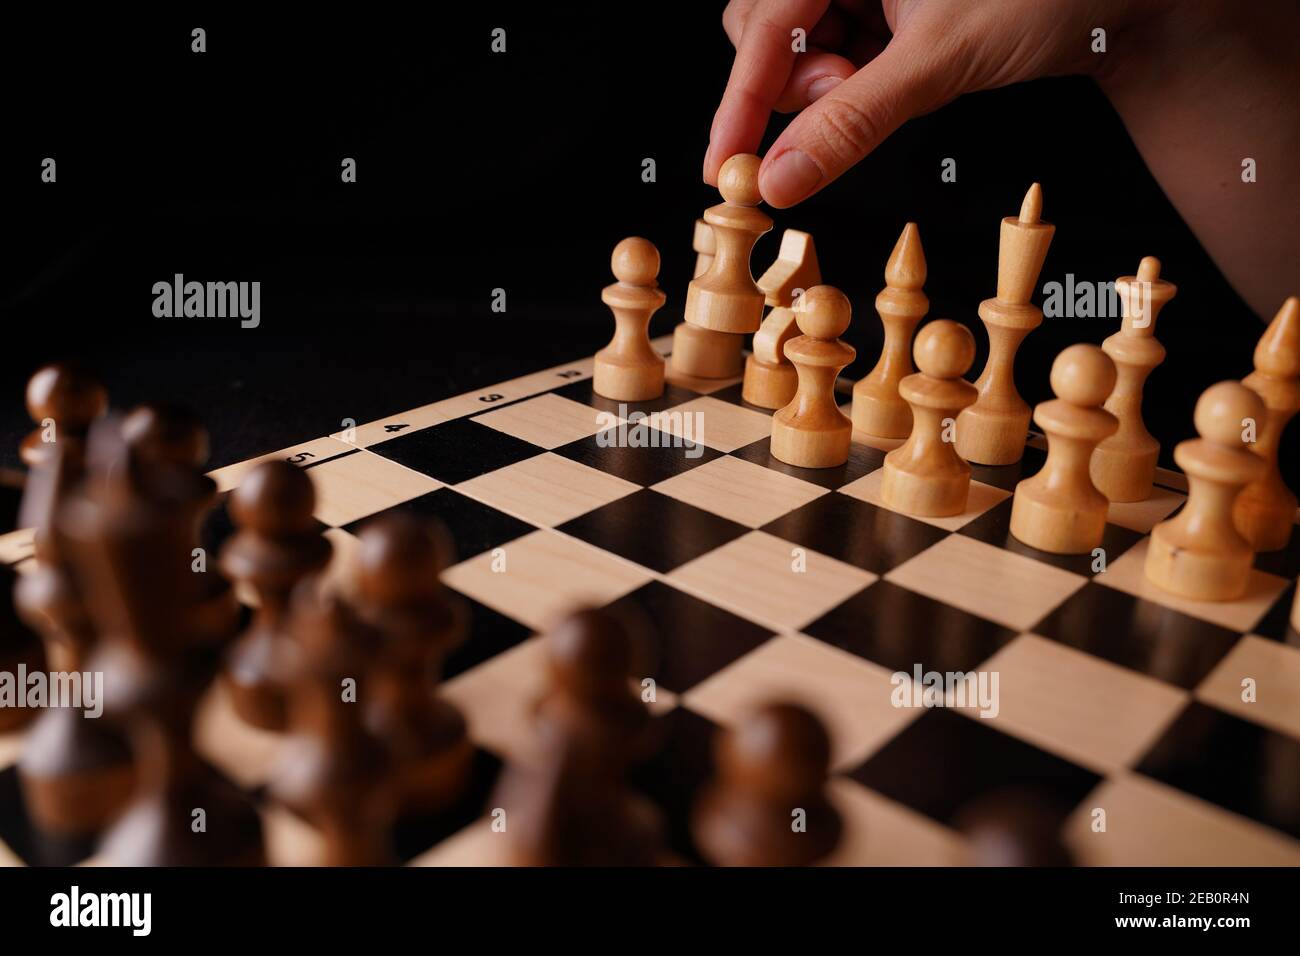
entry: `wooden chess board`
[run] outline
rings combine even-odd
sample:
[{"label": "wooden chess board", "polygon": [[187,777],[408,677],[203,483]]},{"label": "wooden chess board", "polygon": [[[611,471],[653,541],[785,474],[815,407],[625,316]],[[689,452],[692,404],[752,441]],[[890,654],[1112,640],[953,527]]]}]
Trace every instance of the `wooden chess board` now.
[{"label": "wooden chess board", "polygon": [[[589,357],[213,471],[226,494],[263,458],[284,458],[309,470],[318,491],[317,517],[336,548],[331,574],[345,568],[362,522],[394,508],[438,517],[453,531],[460,557],[444,578],[473,608],[470,639],[448,662],[443,692],[466,713],[479,753],[474,788],[460,806],[435,818],[404,823],[397,837],[402,858],[414,864],[487,864],[502,860],[503,840],[490,826],[486,802],[503,761],[530,759],[530,706],[544,685],[540,631],[576,604],[616,605],[650,621],[657,646],[655,710],[667,728],[665,749],[635,780],[667,812],[678,854],[696,860],[685,820],[694,792],[710,773],[712,735],[757,702],[783,697],[806,703],[827,722],[834,740],[833,798],[846,820],[845,838],[830,863],[857,865],[938,865],[962,862],[963,838],[952,824],[962,806],[1011,786],[1030,783],[1060,799],[1063,837],[1079,862],[1090,865],[1271,865],[1300,863],[1300,635],[1288,626],[1293,581],[1300,566],[1300,534],[1284,551],[1260,556],[1247,597],[1223,605],[1185,600],[1151,587],[1142,574],[1148,531],[1184,501],[1183,476],[1162,469],[1151,500],[1111,506],[1102,571],[1091,556],[1063,557],[1034,551],[1008,536],[1012,488],[1043,462],[1042,439],[1032,435],[1023,462],[1008,467],[975,467],[969,509],[959,518],[923,520],[892,512],[879,503],[879,471],[887,445],[857,436],[847,465],[817,472],[788,467],[769,455],[770,412],[744,404],[738,380],[706,382],[673,376],[663,397],[628,411],[699,413],[703,447],[606,447],[596,435],[618,405],[593,394]],[[198,721],[201,750],[262,802],[273,862],[312,863],[320,841],[303,822],[265,800],[263,787],[281,740],[243,725],[214,689]],[[94,862],[91,847],[53,844],[33,831],[24,816],[15,767],[22,735],[0,736],[0,861],[11,864]],[[894,707],[892,673],[997,671],[1000,701],[996,717],[979,717],[976,707]],[[31,563],[29,532],[0,537],[0,559],[22,570]],[[232,530],[222,506],[205,529],[210,554]],[[1256,702],[1241,699],[1244,679],[1257,682]]]}]

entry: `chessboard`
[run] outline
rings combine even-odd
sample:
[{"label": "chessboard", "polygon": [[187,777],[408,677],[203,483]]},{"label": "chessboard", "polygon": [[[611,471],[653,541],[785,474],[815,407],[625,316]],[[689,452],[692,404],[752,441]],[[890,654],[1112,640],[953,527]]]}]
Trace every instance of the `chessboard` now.
[{"label": "chessboard", "polygon": [[[1300,556],[1300,534],[1282,551],[1259,555],[1246,596],[1232,602],[1196,602],[1162,592],[1142,574],[1148,532],[1186,500],[1184,476],[1161,468],[1148,501],[1111,505],[1101,558],[1037,552],[1009,536],[1012,488],[1044,462],[1043,438],[1032,433],[1022,461],[1003,467],[974,466],[968,510],[954,518],[920,519],[892,511],[880,502],[880,468],[890,443],[856,434],[845,465],[815,471],[785,465],[769,453],[772,412],[744,403],[739,380],[695,380],[670,372],[662,398],[622,406],[594,394],[590,356],[211,471],[225,498],[262,460],[283,459],[307,470],[317,491],[316,518],[335,551],[328,575],[344,575],[364,522],[392,510],[437,517],[452,531],[458,557],[443,579],[471,608],[470,636],[447,661],[442,694],[465,713],[477,751],[473,786],[459,805],[428,819],[403,822],[396,836],[400,857],[412,865],[484,865],[503,861],[503,842],[490,823],[489,795],[503,766],[535,754],[530,706],[544,688],[544,636],[548,626],[576,606],[610,607],[645,621],[656,648],[654,711],[666,744],[634,777],[635,786],[665,811],[676,855],[699,863],[687,821],[693,798],[712,773],[713,737],[755,705],[777,698],[803,703],[825,721],[832,739],[831,798],[844,819],[843,838],[828,863],[844,865],[944,865],[964,862],[967,841],[955,823],[963,807],[1027,784],[1055,799],[1062,842],[1081,865],[1275,865],[1300,863],[1300,636],[1287,623]],[[203,701],[197,727],[199,749],[260,803],[271,863],[312,863],[321,840],[306,823],[270,800],[265,786],[283,739],[240,722],[218,684]],[[15,770],[23,735],[0,736],[0,861],[13,865],[96,863],[92,847],[51,841],[29,825]],[[998,712],[982,715],[976,703],[895,707],[895,674],[990,672],[999,676]],[[23,573],[33,562],[30,531],[0,536],[0,559]],[[222,504],[205,527],[205,547],[214,555],[233,529]],[[641,426],[635,441],[604,440],[630,417]],[[666,355],[672,338],[652,343]]]}]

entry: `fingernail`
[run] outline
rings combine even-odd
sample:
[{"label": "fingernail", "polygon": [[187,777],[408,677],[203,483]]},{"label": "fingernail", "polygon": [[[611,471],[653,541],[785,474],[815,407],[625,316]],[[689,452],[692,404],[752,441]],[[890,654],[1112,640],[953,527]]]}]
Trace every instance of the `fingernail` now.
[{"label": "fingernail", "polygon": [[805,152],[791,149],[781,154],[760,174],[760,190],[766,202],[773,207],[782,208],[795,204],[809,194],[823,180],[822,172]]},{"label": "fingernail", "polygon": [[818,79],[809,86],[807,92],[810,102],[815,101],[842,83],[842,78],[833,76],[826,76]]}]

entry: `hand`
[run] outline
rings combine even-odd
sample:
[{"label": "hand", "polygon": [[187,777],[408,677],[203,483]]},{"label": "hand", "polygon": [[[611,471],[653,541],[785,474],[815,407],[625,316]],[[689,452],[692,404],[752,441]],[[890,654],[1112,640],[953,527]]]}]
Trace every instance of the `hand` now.
[{"label": "hand", "polygon": [[[1115,33],[1175,6],[1168,0],[834,0],[730,0],[722,24],[737,51],[732,71],[712,127],[703,169],[706,182],[715,185],[719,166],[733,153],[756,153],[772,111],[800,112],[769,150],[760,169],[760,190],[767,205],[788,208],[827,185],[867,155],[906,120],[933,110],[963,94],[1048,75],[1109,72],[1118,66],[1121,54],[1092,52],[1092,29],[1105,27],[1111,51],[1127,47],[1116,43]],[[793,30],[806,30],[807,53],[793,51]]]}]

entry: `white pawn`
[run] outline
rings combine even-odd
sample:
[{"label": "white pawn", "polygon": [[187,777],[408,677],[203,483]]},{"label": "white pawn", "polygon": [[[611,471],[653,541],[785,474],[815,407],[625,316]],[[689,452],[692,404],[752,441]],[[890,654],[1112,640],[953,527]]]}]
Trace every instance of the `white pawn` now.
[{"label": "white pawn", "polygon": [[795,305],[797,322],[802,335],[790,340],[785,347],[785,354],[798,371],[798,389],[792,401],[774,414],[770,449],[773,456],[790,465],[807,468],[827,468],[842,465],[848,460],[853,423],[839,409],[835,399],[835,383],[839,372],[855,358],[856,350],[839,339],[851,322],[851,306],[845,294],[830,286],[820,285],[807,290]]},{"label": "white pawn", "polygon": [[1145,564],[1146,577],[1161,588],[1191,599],[1211,601],[1233,600],[1246,592],[1253,560],[1253,548],[1234,526],[1233,504],[1243,486],[1264,476],[1268,465],[1247,449],[1245,438],[1251,423],[1259,423],[1265,414],[1264,404],[1254,392],[1238,382],[1228,381],[1209,387],[1197,402],[1193,418],[1200,438],[1181,442],[1174,450],[1175,461],[1188,476],[1189,490],[1187,502],[1177,515],[1157,525],[1152,532]]},{"label": "white pawn", "polygon": [[689,282],[683,320],[697,327],[725,333],[751,333],[759,330],[765,296],[755,283],[750,266],[751,252],[758,239],[772,228],[772,219],[757,208],[761,201],[758,183],[759,156],[738,153],[723,164],[718,175],[718,188],[724,202],[705,210],[703,219],[712,229],[715,253],[708,270]]},{"label": "white pawn", "polygon": [[[672,362],[675,373],[702,378],[727,378],[741,374],[743,334],[759,331],[765,295],[754,282],[750,265],[751,252],[758,239],[772,228],[772,219],[756,207],[762,202],[758,184],[759,156],[739,153],[727,159],[718,172],[718,189],[724,201],[705,211],[703,219],[712,237],[712,251],[707,269],[689,282],[682,323],[674,332]],[[704,256],[708,249],[697,232],[697,248]]]},{"label": "white pawn", "polygon": [[1098,443],[1118,430],[1117,418],[1100,407],[1114,387],[1117,375],[1114,363],[1099,347],[1079,343],[1060,352],[1053,364],[1049,383],[1058,399],[1038,404],[1033,417],[1048,437],[1048,457],[1039,473],[1020,482],[1015,489],[1010,525],[1012,536],[1041,551],[1062,554],[1089,553],[1101,543],[1110,502],[1095,486],[1090,475],[1090,459]]},{"label": "white pawn", "polygon": [[613,252],[611,266],[617,282],[602,290],[602,301],[610,307],[616,322],[615,334],[609,345],[597,352],[594,360],[593,389],[595,393],[609,399],[625,402],[646,401],[659,397],[664,391],[665,361],[652,347],[648,335],[648,326],[652,316],[667,300],[656,281],[660,265],[660,256],[654,245],[644,238],[630,237],[618,243]]},{"label": "white pawn", "polygon": [[957,455],[953,423],[960,411],[975,401],[978,395],[976,388],[961,377],[971,367],[975,354],[975,340],[967,328],[949,320],[938,320],[924,327],[915,340],[915,359],[920,372],[906,376],[898,384],[898,392],[909,406],[910,433],[906,442],[885,456],[881,490],[883,502],[893,510],[920,516],[949,516],[964,513],[970,487],[971,466]]}]

